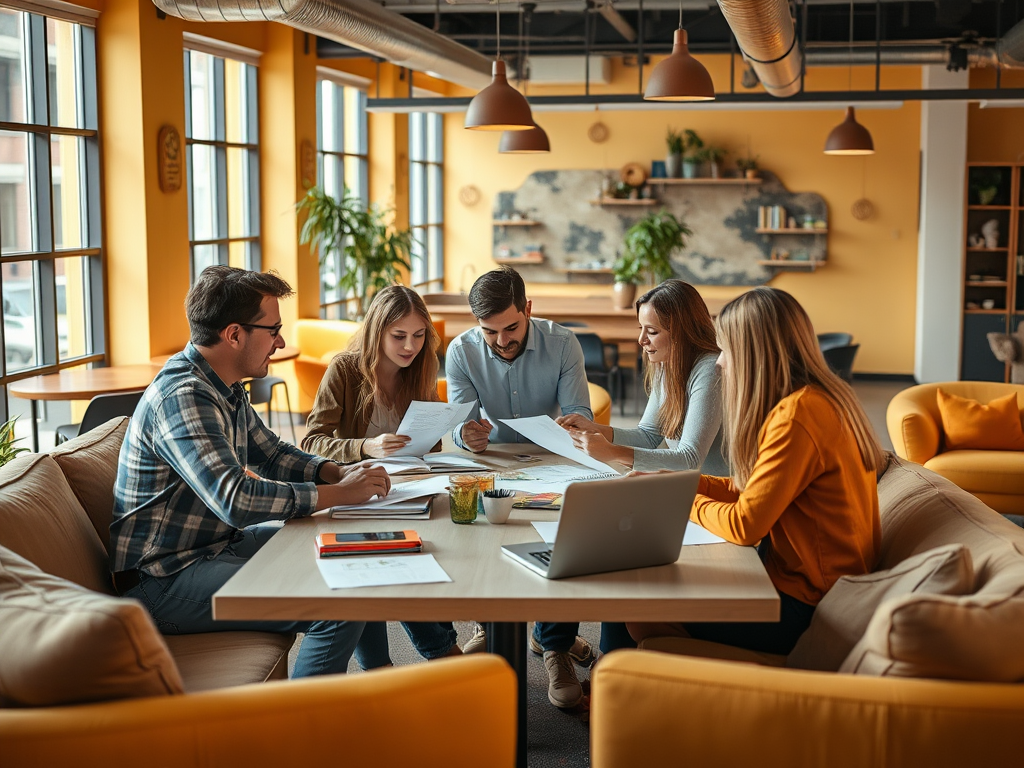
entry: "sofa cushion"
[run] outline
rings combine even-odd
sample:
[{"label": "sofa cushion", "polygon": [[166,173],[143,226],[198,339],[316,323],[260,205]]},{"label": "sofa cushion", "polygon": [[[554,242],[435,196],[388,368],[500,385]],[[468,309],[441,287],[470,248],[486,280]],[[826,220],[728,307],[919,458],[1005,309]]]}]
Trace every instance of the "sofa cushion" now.
[{"label": "sofa cushion", "polygon": [[34,563],[44,571],[96,591],[113,594],[106,551],[85,511],[76,497],[55,460],[47,454],[25,454],[0,468],[0,544]]},{"label": "sofa cushion", "polygon": [[262,632],[230,631],[185,635],[164,635],[164,640],[182,678],[185,691],[189,693],[261,682],[274,677],[287,677],[287,655],[294,641],[294,635]]},{"label": "sofa cushion", "polygon": [[117,473],[119,453],[129,421],[128,417],[117,417],[57,447],[50,454],[60,467],[73,491],[88,515],[104,548],[108,549],[113,506],[113,491]]},{"label": "sofa cushion", "polygon": [[964,595],[973,588],[973,572],[969,550],[958,544],[950,544],[913,556],[890,569],[859,576],[845,576],[839,579],[819,603],[809,627],[799,640],[787,659],[787,667],[836,672],[863,635],[881,602],[914,593],[949,595]]},{"label": "sofa cushion", "polygon": [[939,474],[961,488],[972,493],[987,493],[1024,495],[1024,451],[1011,451],[956,450],[939,454],[923,464],[926,468]]},{"label": "sofa cushion", "polygon": [[174,663],[146,610],[138,602],[96,593],[44,572],[15,553],[0,546],[0,706],[46,706],[181,693],[185,690]]},{"label": "sofa cushion", "polygon": [[1021,426],[1016,394],[1012,392],[992,400],[986,405],[975,400],[948,393],[939,387],[937,391],[937,401],[942,423],[946,449],[1005,450],[1024,451],[1024,431]]}]

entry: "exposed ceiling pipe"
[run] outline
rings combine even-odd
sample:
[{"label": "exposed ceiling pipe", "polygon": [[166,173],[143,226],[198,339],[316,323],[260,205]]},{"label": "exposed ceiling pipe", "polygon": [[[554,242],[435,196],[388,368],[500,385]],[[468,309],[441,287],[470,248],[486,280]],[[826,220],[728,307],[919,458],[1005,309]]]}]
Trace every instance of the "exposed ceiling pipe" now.
[{"label": "exposed ceiling pipe", "polygon": [[166,13],[186,20],[204,22],[273,21],[365,51],[400,66],[427,73],[457,84],[476,89],[486,87],[491,81],[491,61],[480,54],[379,5],[371,0],[154,0],[155,5]]},{"label": "exposed ceiling pipe", "polygon": [[803,64],[794,24],[787,0],[718,0],[719,5],[746,59],[751,65],[767,92],[774,96],[781,97],[790,96],[800,91],[800,78]]},{"label": "exposed ceiling pipe", "polygon": [[1024,67],[1024,21],[1020,21],[995,43],[995,47],[969,49],[967,54],[969,64],[975,66],[1019,69]]},{"label": "exposed ceiling pipe", "polygon": [[637,34],[633,28],[613,5],[612,0],[606,0],[596,6],[598,12],[621,36],[631,43],[636,41]]}]

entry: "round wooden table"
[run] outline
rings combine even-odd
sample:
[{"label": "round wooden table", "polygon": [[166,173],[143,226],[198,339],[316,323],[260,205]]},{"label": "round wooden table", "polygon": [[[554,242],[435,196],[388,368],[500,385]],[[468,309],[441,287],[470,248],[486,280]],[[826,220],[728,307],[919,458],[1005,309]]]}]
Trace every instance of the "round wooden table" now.
[{"label": "round wooden table", "polygon": [[[287,345],[275,351],[270,358],[271,363],[277,363],[295,359],[301,354],[301,350],[296,346]],[[164,365],[173,355],[167,354],[152,357],[151,362],[160,366]]]},{"label": "round wooden table", "polygon": [[118,393],[144,389],[150,384],[160,369],[160,365],[147,364],[87,369],[83,368],[69,369],[57,373],[35,376],[8,384],[8,392],[14,397],[31,400],[31,431],[33,451],[38,452],[39,448],[37,413],[37,400],[88,400],[100,394]]}]

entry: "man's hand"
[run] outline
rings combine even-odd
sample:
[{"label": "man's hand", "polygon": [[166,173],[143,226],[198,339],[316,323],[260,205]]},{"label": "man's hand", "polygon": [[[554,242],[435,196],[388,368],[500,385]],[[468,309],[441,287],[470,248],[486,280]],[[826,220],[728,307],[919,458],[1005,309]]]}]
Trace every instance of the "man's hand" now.
[{"label": "man's hand", "polygon": [[375,458],[384,458],[404,447],[411,441],[411,437],[407,436],[390,433],[386,433],[374,438],[364,440],[362,447],[362,451],[365,456]]},{"label": "man's hand", "polygon": [[334,504],[352,504],[364,502],[375,496],[385,497],[390,490],[391,486],[390,479],[385,470],[378,466],[371,466],[366,463],[360,463],[349,467],[340,481],[334,486],[352,499],[348,501],[341,501]]},{"label": "man's hand", "polygon": [[485,419],[479,421],[471,420],[464,423],[461,432],[461,439],[472,452],[477,453],[484,451],[487,447],[489,440],[489,433],[493,428],[490,422]]}]

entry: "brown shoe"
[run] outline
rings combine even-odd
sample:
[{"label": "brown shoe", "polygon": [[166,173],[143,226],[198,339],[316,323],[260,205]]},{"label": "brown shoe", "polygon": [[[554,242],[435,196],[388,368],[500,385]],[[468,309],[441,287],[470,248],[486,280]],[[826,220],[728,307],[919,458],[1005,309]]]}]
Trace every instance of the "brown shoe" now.
[{"label": "brown shoe", "polygon": [[472,638],[463,646],[462,653],[467,654],[485,652],[487,647],[485,630],[483,626],[478,624],[476,631]]},{"label": "brown shoe", "polygon": [[551,703],[558,708],[567,709],[577,706],[583,699],[583,690],[575,672],[572,659],[568,653],[561,653],[553,651],[546,651],[543,655],[544,664],[549,678],[548,698]]},{"label": "brown shoe", "polygon": [[[595,659],[595,655],[591,644],[581,636],[577,636],[573,646],[569,649],[568,654],[579,665],[583,667],[588,667],[592,665]],[[538,655],[542,655],[546,652],[531,632],[529,639],[529,647],[532,652]]]}]

